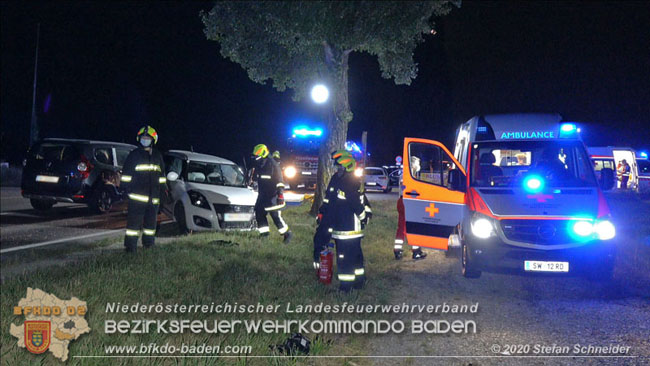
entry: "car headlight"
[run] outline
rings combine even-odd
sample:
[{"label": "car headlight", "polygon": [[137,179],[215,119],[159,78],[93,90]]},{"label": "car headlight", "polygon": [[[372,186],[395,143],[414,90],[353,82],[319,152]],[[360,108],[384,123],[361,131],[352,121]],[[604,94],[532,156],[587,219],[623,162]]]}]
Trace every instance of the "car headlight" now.
[{"label": "car headlight", "polygon": [[295,167],[291,166],[290,166],[286,168],[285,167],[284,173],[285,177],[290,178],[296,177],[295,176],[297,172]]},{"label": "car headlight", "polygon": [[477,237],[482,239],[486,239],[493,235],[495,231],[492,222],[488,218],[482,217],[474,217],[471,222],[471,230],[473,235]]},{"label": "car headlight", "polygon": [[357,177],[361,177],[363,174],[363,169],[361,168],[357,168],[356,170],[355,168],[354,175]]},{"label": "car headlight", "polygon": [[578,221],[573,224],[573,232],[577,235],[581,237],[587,237],[592,235],[594,231],[594,227],[592,223],[588,221]]},{"label": "car headlight", "polygon": [[615,227],[610,221],[606,220],[602,220],[597,222],[594,227],[594,230],[598,236],[600,240],[608,240],[614,238],[616,234]]},{"label": "car headlight", "polygon": [[210,210],[210,206],[208,201],[205,197],[205,196],[200,193],[196,191],[189,191],[188,194],[192,205],[208,210]]}]

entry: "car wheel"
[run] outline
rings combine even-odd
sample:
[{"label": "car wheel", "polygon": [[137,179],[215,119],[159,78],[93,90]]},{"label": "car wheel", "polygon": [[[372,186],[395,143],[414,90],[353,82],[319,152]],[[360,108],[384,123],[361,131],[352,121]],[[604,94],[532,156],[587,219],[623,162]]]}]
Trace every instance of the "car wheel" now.
[{"label": "car wheel", "polygon": [[472,262],[468,254],[468,249],[466,244],[462,243],[461,246],[461,256],[460,260],[462,273],[465,278],[479,278],[481,275],[481,271],[476,269],[476,265]]},{"label": "car wheel", "polygon": [[182,234],[188,234],[189,230],[186,223],[186,219],[185,212],[183,204],[180,202],[178,203],[177,203],[174,209],[174,218],[178,225],[179,232]]},{"label": "car wheel", "polygon": [[98,214],[105,214],[111,211],[113,201],[113,197],[111,192],[109,188],[105,186],[102,186],[95,189],[91,195],[88,205],[92,211]]},{"label": "car wheel", "polygon": [[30,202],[33,208],[40,211],[45,211],[50,209],[55,203],[55,201],[46,200],[30,199]]}]

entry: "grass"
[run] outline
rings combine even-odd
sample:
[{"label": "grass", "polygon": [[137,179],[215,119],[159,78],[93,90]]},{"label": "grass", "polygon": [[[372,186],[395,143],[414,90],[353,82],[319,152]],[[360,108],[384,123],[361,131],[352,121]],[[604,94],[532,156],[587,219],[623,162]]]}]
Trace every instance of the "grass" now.
[{"label": "grass", "polygon": [[[284,312],[285,304],[349,303],[354,304],[384,304],[389,302],[392,284],[396,277],[392,264],[392,248],[396,219],[393,201],[372,203],[375,214],[363,241],[368,279],[366,288],[347,294],[336,292],[336,280],[331,286],[324,286],[317,281],[312,265],[312,238],[315,228],[314,219],[307,215],[308,205],[287,209],[283,213],[294,234],[292,244],[284,245],[279,234],[273,231],[270,239],[262,240],[254,233],[203,233],[180,237],[151,251],[139,250],[136,255],[126,255],[120,251],[107,251],[61,267],[53,267],[10,278],[2,284],[0,322],[2,350],[0,354],[4,365],[32,364],[57,365],[61,362],[50,354],[34,355],[16,346],[16,339],[9,334],[10,323],[22,324],[24,317],[12,315],[12,308],[25,295],[27,287],[39,288],[62,299],[74,296],[88,302],[89,313],[85,316],[93,330],[69,345],[70,355],[104,355],[104,345],[173,344],[252,345],[252,355],[272,355],[268,345],[282,344],[289,334],[251,334],[241,331],[230,334],[104,334],[104,320],[159,319],[210,319],[271,319],[324,320],[336,316],[331,314],[288,314]],[[106,302],[153,304],[216,304],[225,303],[282,305],[279,312],[270,314],[106,314]],[[208,358],[172,358],[129,359],[69,358],[68,364],[101,365],[127,365],[145,363],[152,365],[217,365],[226,364],[249,365],[295,365],[348,364],[345,359],[265,358],[247,358],[242,355],[239,359]],[[308,337],[314,342],[310,356],[364,355],[367,336],[322,334],[316,340],[312,333]],[[349,315],[352,319],[366,319],[375,315]],[[335,319],[347,318],[342,315]]]}]

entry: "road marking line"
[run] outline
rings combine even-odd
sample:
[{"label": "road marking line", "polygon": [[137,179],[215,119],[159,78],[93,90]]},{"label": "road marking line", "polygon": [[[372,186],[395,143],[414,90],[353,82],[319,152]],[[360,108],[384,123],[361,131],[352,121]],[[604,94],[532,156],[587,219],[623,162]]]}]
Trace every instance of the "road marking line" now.
[{"label": "road marking line", "polygon": [[[102,232],[89,234],[73,237],[65,238],[43,242],[31,244],[9,248],[0,250],[0,254],[32,248],[50,245],[56,244],[64,242],[95,237],[105,235],[112,235],[118,233],[123,233],[125,229],[116,229],[114,230],[104,231]],[[165,224],[173,222],[173,220],[169,220],[165,221],[161,221],[160,224]]]},{"label": "road marking line", "polygon": [[95,237],[105,235],[112,235],[112,234],[124,232],[124,229],[114,230],[106,231],[73,237],[66,238],[37,243],[20,246],[0,250],[0,254],[32,248],[50,245],[56,244],[64,242]]}]

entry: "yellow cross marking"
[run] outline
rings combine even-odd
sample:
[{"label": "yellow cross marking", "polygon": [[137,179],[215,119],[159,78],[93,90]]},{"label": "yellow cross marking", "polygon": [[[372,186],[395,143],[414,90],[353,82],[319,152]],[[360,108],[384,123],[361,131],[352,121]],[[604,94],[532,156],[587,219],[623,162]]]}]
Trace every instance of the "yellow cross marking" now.
[{"label": "yellow cross marking", "polygon": [[435,214],[439,212],[439,208],[436,208],[434,203],[430,203],[429,207],[426,208],[425,211],[428,212],[430,217],[435,217]]}]

